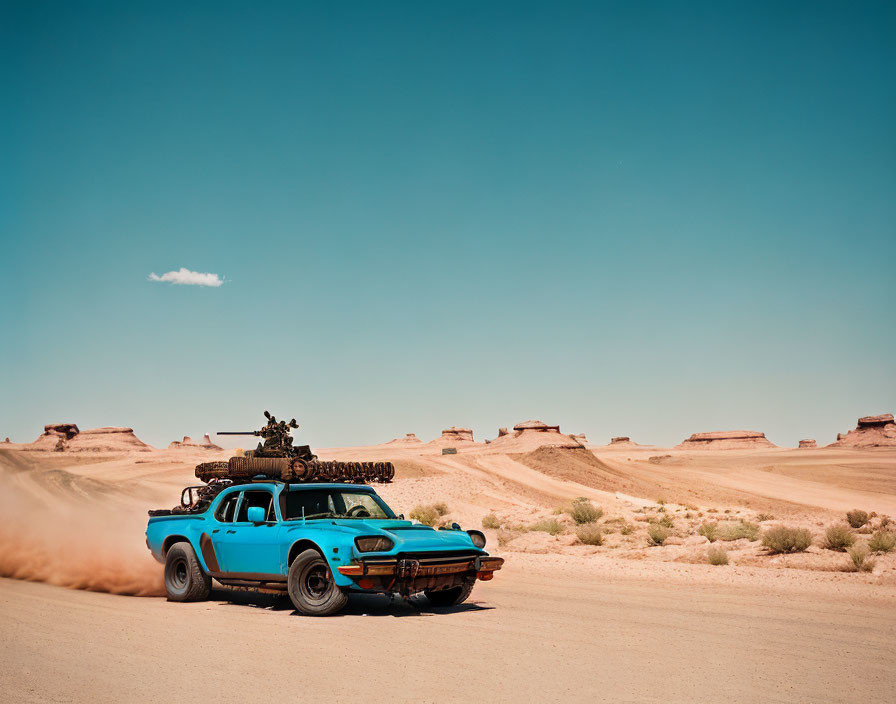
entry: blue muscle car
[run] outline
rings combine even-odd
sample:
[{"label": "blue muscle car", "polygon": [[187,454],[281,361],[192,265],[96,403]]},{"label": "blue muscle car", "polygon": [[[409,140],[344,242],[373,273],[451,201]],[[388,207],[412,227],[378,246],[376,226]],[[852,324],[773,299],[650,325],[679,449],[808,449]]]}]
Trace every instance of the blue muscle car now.
[{"label": "blue muscle car", "polygon": [[433,528],[398,518],[370,486],[359,484],[296,484],[267,480],[233,484],[224,488],[198,511],[152,511],[146,531],[147,544],[154,557],[165,565],[165,584],[169,600],[184,601],[208,598],[212,578],[224,585],[287,593],[300,614],[329,616],[343,608],[350,593],[397,593],[408,596],[422,591],[433,605],[444,606],[462,603],[470,594],[476,579],[489,580],[504,562],[484,551],[485,538],[481,531]]}]

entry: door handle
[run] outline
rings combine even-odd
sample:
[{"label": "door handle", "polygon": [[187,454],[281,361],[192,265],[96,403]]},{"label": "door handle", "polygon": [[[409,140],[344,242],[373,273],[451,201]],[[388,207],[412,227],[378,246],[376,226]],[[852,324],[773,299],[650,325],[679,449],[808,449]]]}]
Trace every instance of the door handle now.
[{"label": "door handle", "polygon": [[235,532],[235,530],[229,529],[225,532],[228,534],[234,534]]},{"label": "door handle", "polygon": [[221,530],[216,528],[212,530],[212,533],[217,533]]}]

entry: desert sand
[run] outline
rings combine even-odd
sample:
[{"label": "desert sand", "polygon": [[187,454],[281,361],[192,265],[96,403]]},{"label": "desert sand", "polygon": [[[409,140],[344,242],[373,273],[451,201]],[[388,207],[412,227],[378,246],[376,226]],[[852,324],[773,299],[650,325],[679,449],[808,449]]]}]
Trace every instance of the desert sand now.
[{"label": "desert sand", "polygon": [[[388,459],[396,463],[396,480],[376,488],[396,512],[408,514],[418,505],[444,501],[448,519],[475,529],[490,515],[502,527],[486,530],[490,550],[508,561],[492,582],[478,584],[469,603],[450,609],[431,609],[421,597],[411,605],[380,598],[353,598],[345,615],[324,619],[298,618],[287,600],[215,589],[210,602],[173,604],[163,598],[162,567],[151,559],[143,541],[147,509],[175,505],[197,462],[226,458],[230,452],[182,444],[174,449],[154,450],[124,431],[88,434],[120,444],[80,451],[73,435],[66,451],[0,444],[0,645],[0,690],[22,701],[142,701],[207,695],[212,685],[220,701],[293,697],[341,701],[363,689],[366,701],[537,701],[573,697],[594,700],[687,702],[744,701],[887,701],[896,683],[896,554],[878,556],[871,572],[846,572],[847,555],[821,547],[823,531],[857,507],[872,514],[872,528],[896,513],[896,448],[851,446],[803,449],[754,446],[725,449],[660,448],[621,441],[590,449],[548,425],[516,429],[487,444],[475,442],[464,427],[446,430],[458,443],[458,454],[442,455],[449,438],[314,450],[324,459]],[[698,531],[704,524],[808,527],[816,540],[808,552],[774,557],[749,538],[715,542],[727,549],[731,564],[712,567],[705,558],[709,543]],[[566,507],[580,496],[602,508],[603,546],[580,544]],[[648,547],[647,526],[661,519],[672,525],[665,545]],[[530,528],[542,521],[557,521],[558,535]],[[861,543],[871,536],[864,527],[855,535]]]}]

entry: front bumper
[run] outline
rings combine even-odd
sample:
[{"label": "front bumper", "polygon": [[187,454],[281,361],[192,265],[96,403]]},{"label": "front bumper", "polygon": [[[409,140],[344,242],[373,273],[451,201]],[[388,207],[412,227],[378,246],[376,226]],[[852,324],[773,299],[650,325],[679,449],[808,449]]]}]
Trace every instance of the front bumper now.
[{"label": "front bumper", "polygon": [[486,581],[492,579],[494,572],[502,568],[504,558],[481,556],[446,557],[367,558],[352,564],[338,567],[338,573],[351,578],[360,589],[369,591],[396,592],[407,594],[428,590],[450,589],[476,579]]}]

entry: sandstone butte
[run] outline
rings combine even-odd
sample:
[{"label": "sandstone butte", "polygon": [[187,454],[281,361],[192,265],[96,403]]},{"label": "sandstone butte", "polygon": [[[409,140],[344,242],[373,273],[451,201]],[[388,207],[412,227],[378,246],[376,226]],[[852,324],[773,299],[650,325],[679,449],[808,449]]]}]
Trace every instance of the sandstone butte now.
[{"label": "sandstone butte", "polygon": [[859,447],[863,448],[886,447],[896,447],[896,425],[893,414],[884,414],[882,415],[862,417],[858,419],[856,429],[850,431],[845,435],[838,434],[837,440],[827,447]]},{"label": "sandstone butte", "polygon": [[737,431],[718,431],[693,434],[687,439],[677,446],[676,449],[698,450],[709,449],[739,449],[772,448],[778,447],[766,438],[764,433],[756,431],[735,430]]}]

